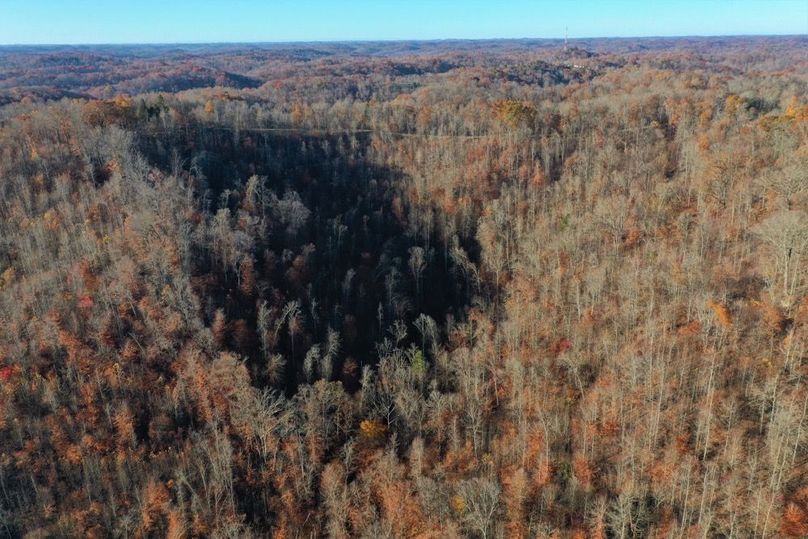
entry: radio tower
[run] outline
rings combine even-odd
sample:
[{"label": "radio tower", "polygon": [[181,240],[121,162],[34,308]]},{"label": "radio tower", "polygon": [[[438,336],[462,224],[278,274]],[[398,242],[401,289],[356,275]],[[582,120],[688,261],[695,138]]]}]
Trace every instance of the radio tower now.
[{"label": "radio tower", "polygon": [[565,27],[565,32],[564,47],[564,51],[566,52],[568,48],[568,27]]}]

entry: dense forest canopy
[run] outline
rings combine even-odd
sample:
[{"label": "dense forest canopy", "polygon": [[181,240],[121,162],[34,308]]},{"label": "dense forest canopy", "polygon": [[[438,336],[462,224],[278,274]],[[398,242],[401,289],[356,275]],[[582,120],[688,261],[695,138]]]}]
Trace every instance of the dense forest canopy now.
[{"label": "dense forest canopy", "polygon": [[808,521],[808,38],[798,37],[481,41],[102,47],[0,47],[0,537],[807,537]]}]

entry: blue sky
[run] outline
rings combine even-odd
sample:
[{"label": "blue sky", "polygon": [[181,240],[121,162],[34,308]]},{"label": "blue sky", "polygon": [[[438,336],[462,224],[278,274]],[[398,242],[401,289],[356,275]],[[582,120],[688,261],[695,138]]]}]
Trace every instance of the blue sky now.
[{"label": "blue sky", "polygon": [[808,0],[465,0],[42,0],[0,0],[0,44],[153,43],[406,39],[553,37],[563,37],[567,27],[570,37],[767,34],[808,34]]}]

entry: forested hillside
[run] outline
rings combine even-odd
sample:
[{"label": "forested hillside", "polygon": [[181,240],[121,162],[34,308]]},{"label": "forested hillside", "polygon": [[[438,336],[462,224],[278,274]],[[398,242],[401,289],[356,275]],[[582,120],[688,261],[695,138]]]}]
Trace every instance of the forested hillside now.
[{"label": "forested hillside", "polygon": [[[599,40],[578,43],[466,42],[136,50],[4,50],[0,116],[0,537],[579,537],[807,537],[808,525],[808,39],[797,37],[706,40]],[[59,86],[41,86],[54,66],[75,66]]]}]

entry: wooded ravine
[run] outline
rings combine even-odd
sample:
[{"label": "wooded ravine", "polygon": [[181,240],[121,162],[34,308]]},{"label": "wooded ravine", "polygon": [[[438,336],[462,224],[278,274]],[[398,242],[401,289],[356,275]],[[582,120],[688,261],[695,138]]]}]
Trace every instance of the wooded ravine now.
[{"label": "wooded ravine", "polygon": [[0,537],[482,537],[750,537],[807,537],[808,529],[808,37],[623,40],[436,42],[191,46],[0,48]]}]

